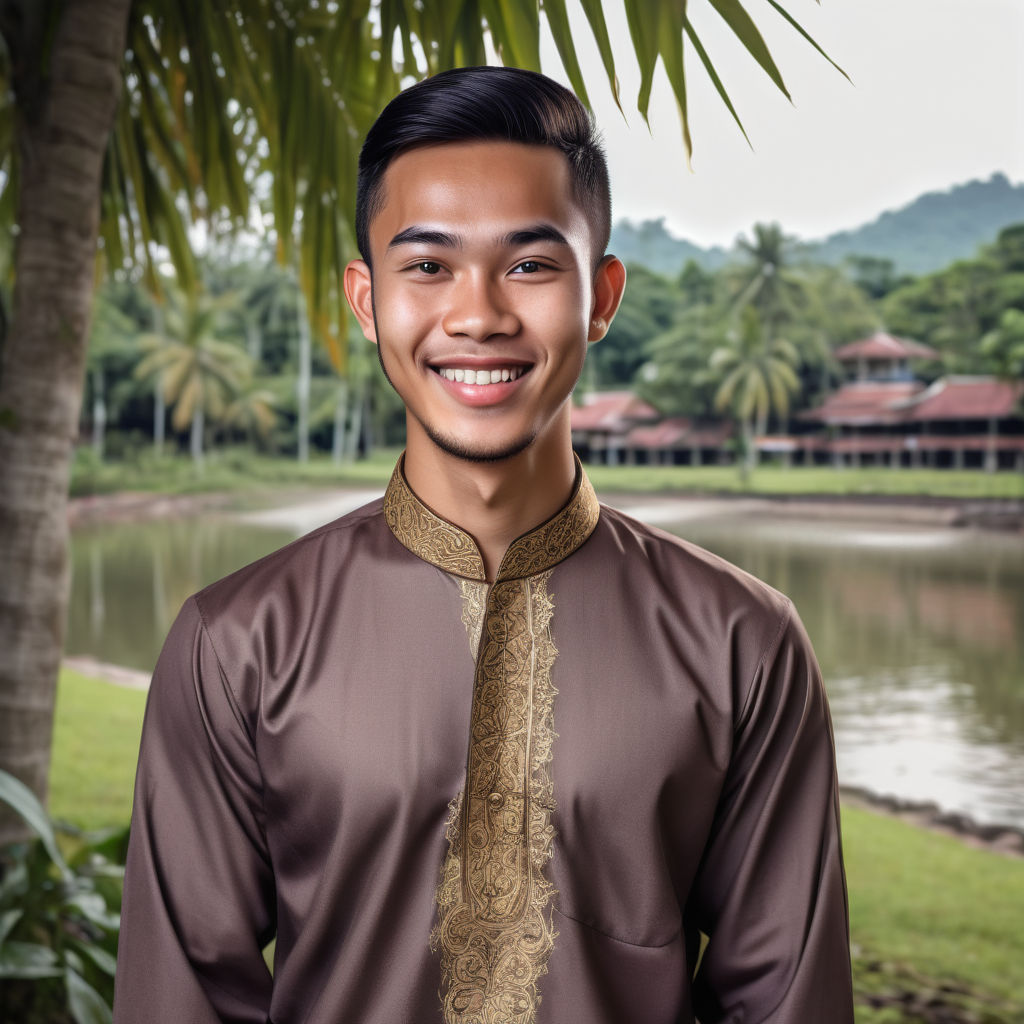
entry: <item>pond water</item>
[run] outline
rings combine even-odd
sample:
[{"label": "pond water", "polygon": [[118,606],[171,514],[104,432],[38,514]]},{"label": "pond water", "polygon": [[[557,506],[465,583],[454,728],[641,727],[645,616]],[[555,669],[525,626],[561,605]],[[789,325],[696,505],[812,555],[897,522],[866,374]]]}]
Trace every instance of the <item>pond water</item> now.
[{"label": "pond water", "polygon": [[[1024,537],[956,530],[889,529],[826,520],[798,521],[739,511],[669,524],[663,506],[658,519],[666,528],[720,554],[793,597],[819,657],[830,696],[842,782],[905,799],[934,802],[946,810],[964,812],[979,821],[1024,825]],[[165,635],[180,605],[196,589],[294,538],[295,530],[225,516],[79,528],[72,537],[73,574],[67,652],[150,671]]]}]

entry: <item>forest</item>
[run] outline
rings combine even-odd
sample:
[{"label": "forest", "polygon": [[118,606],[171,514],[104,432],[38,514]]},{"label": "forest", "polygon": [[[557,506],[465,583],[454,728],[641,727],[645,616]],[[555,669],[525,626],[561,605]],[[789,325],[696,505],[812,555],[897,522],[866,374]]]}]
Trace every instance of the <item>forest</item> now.
[{"label": "forest", "polygon": [[[1006,379],[1024,379],[1024,223],[1005,228],[973,257],[921,277],[899,273],[891,260],[870,256],[850,257],[833,266],[810,260],[778,224],[758,224],[739,242],[735,255],[719,270],[705,270],[693,259],[674,277],[632,263],[625,298],[608,336],[592,349],[578,393],[632,388],[665,416],[754,418],[760,428],[784,428],[789,417],[817,404],[841,377],[833,352],[839,346],[880,329],[927,344],[942,356],[915,369],[926,383],[943,374],[990,374]],[[130,460],[141,452],[189,451],[198,468],[210,447],[251,445],[264,452],[307,459],[311,451],[329,452],[337,461],[353,459],[377,445],[402,444],[403,409],[376,366],[376,351],[352,325],[347,333],[347,378],[339,377],[321,339],[311,335],[297,278],[258,245],[235,242],[220,252],[215,246],[201,262],[202,286],[188,296],[166,283],[159,304],[141,284],[126,278],[105,283],[98,292],[87,359],[87,387],[77,461]]]}]

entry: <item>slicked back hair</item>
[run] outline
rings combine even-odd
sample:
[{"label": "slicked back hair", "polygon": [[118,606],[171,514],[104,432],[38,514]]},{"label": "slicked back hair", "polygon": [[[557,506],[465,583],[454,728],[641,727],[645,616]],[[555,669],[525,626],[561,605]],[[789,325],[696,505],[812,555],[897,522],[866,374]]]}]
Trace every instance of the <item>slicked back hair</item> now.
[{"label": "slicked back hair", "polygon": [[560,151],[568,161],[573,194],[589,221],[596,265],[608,246],[611,218],[609,178],[603,148],[593,120],[579,99],[570,91],[542,74],[517,68],[482,66],[451,69],[437,74],[404,90],[385,107],[366,136],[359,158],[356,209],[357,244],[364,261],[372,267],[368,227],[385,203],[384,182],[386,170],[397,156],[416,147],[446,143],[493,140],[550,146]]}]

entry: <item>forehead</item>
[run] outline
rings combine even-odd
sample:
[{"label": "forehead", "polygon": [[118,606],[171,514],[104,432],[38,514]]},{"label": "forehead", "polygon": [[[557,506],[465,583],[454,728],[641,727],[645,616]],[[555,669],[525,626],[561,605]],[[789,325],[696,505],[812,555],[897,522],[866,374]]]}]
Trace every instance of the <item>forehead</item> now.
[{"label": "forehead", "polygon": [[389,165],[383,180],[383,203],[370,226],[371,246],[379,257],[395,234],[412,226],[442,229],[469,239],[495,238],[518,228],[547,222],[556,227],[575,245],[588,246],[589,230],[584,210],[575,198],[568,160],[554,147],[488,140],[422,146],[401,154]]}]

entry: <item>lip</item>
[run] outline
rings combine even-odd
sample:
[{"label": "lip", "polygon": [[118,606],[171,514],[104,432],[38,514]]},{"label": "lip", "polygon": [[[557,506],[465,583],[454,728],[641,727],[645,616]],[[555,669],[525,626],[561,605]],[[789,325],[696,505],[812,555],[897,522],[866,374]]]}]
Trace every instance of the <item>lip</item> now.
[{"label": "lip", "polygon": [[[431,362],[430,366],[432,374],[441,387],[460,404],[476,407],[484,407],[498,405],[512,397],[528,377],[533,364],[522,360],[493,358],[470,358],[452,358]],[[491,370],[514,366],[524,368],[524,372],[514,380],[491,383],[483,385],[469,384],[448,380],[438,371],[449,368],[463,368],[479,370]]]}]

